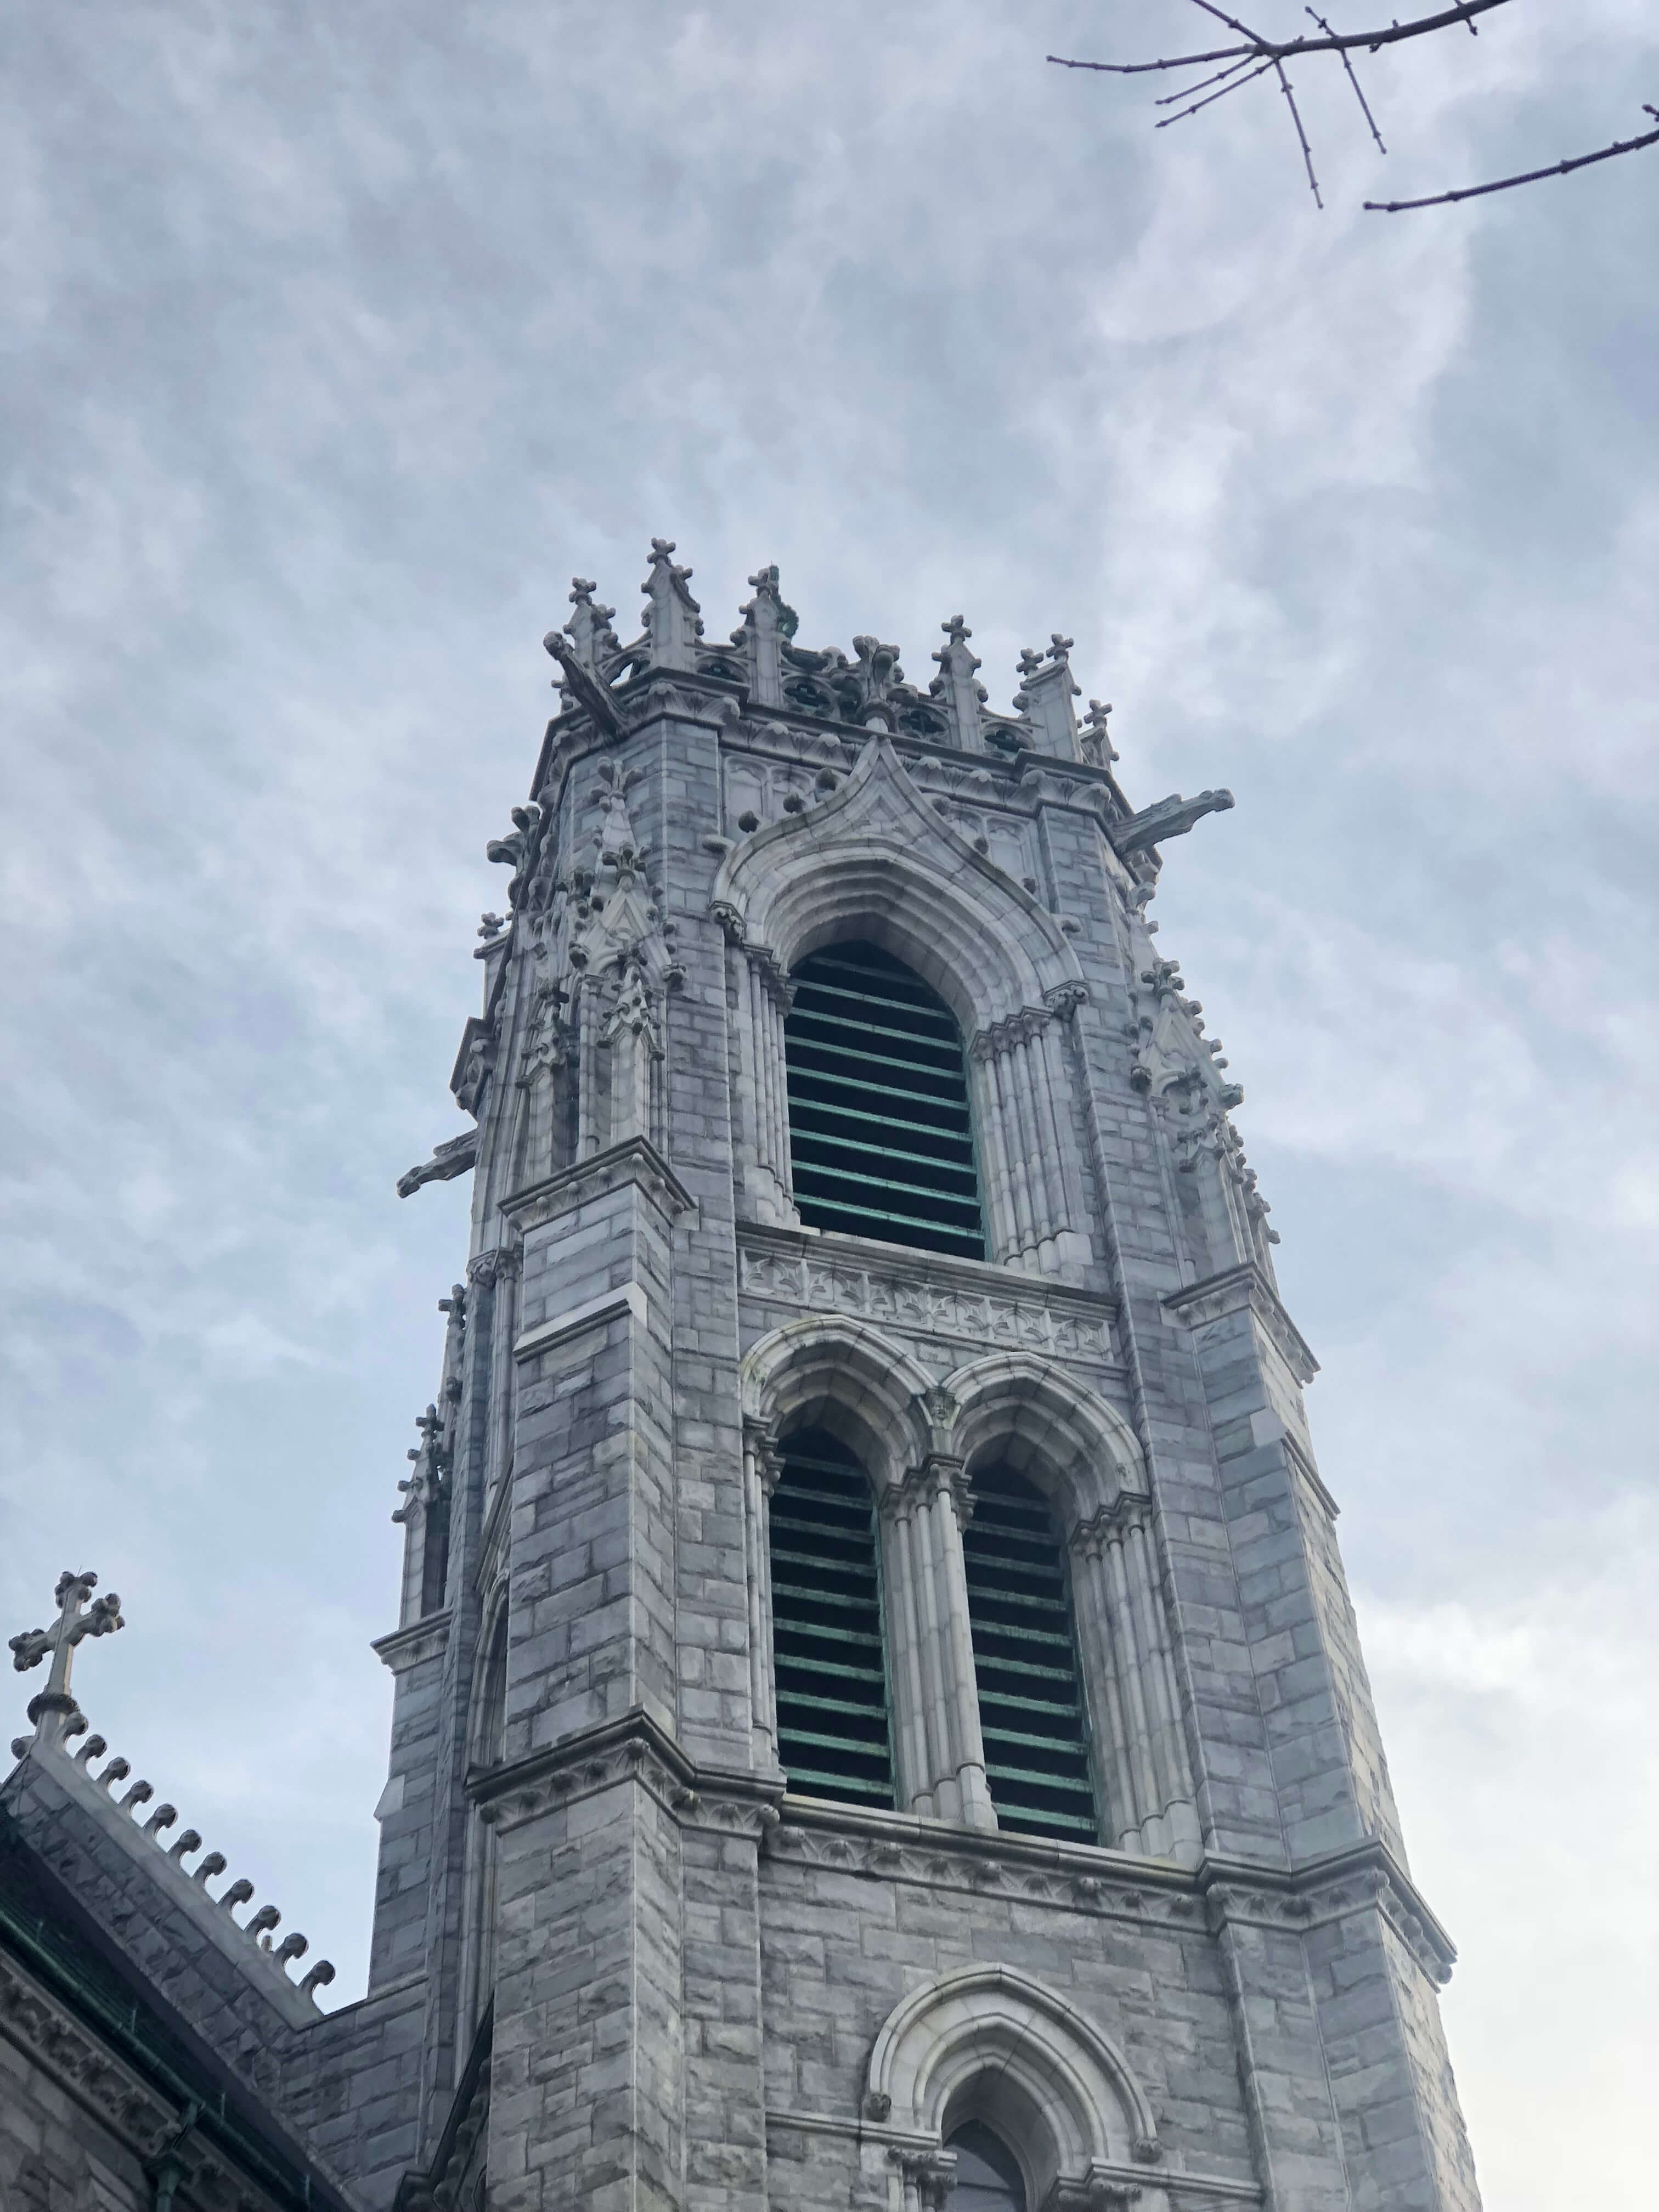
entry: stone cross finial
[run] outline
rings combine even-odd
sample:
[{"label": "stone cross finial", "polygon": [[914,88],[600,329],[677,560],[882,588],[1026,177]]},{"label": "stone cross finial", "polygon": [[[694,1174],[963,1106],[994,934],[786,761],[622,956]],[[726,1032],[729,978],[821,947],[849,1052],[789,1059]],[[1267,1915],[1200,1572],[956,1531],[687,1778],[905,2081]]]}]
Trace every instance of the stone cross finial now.
[{"label": "stone cross finial", "polygon": [[1113,710],[1110,703],[1091,698],[1084,721],[1082,741],[1086,757],[1100,767],[1107,767],[1120,757],[1111,742],[1107,720]]},{"label": "stone cross finial", "polygon": [[963,750],[981,750],[981,705],[987,698],[985,689],[974,679],[981,663],[967,643],[972,634],[960,614],[940,624],[947,643],[931,656],[939,665],[940,674],[930,688],[943,700],[956,746]]},{"label": "stone cross finial", "polygon": [[51,1669],[46,1689],[30,1701],[27,1715],[36,1729],[35,1743],[60,1742],[76,1724],[86,1726],[69,1686],[73,1650],[84,1638],[102,1636],[124,1627],[118,1595],[112,1592],[88,1604],[98,1578],[94,1572],[78,1574],[67,1571],[60,1577],[54,1595],[60,1615],[53,1629],[27,1632],[9,1640],[16,1671],[28,1671],[51,1654]]}]

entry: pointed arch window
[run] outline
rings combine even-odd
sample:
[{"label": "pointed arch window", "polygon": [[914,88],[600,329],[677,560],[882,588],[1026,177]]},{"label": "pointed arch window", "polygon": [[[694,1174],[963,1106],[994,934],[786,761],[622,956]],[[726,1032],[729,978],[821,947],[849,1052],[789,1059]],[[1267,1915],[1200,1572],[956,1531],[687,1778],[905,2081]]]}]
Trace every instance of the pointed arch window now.
[{"label": "pointed arch window", "polygon": [[1094,1844],[1098,1833],[1066,1560],[1059,1528],[1047,1500],[1015,1469],[1003,1465],[974,1474],[974,1511],[962,1538],[988,1784],[1000,1828]]},{"label": "pointed arch window", "polygon": [[963,1039],[951,1008],[904,963],[872,942],[836,943],[805,957],[792,970],[793,1006],[784,1026],[793,1194],[802,1219],[809,1225],[976,1260],[985,1257],[984,1230]]},{"label": "pointed arch window", "polygon": [[874,1498],[865,1468],[839,1440],[822,1430],[803,1430],[788,1437],[781,1447],[781,1470],[769,1514],[779,1759],[793,1789],[806,1795],[890,1808],[895,1801]]}]

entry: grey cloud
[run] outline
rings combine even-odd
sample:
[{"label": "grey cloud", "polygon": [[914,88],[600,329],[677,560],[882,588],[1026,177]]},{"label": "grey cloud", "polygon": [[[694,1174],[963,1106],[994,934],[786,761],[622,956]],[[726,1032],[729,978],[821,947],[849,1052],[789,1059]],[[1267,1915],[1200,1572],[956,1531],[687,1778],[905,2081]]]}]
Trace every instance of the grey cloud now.
[{"label": "grey cloud", "polygon": [[[392,1618],[395,1492],[465,1242],[465,1183],[394,1200],[393,1177],[459,1125],[443,1085],[477,984],[471,929],[503,885],[482,854],[527,781],[550,694],[540,639],[578,568],[629,618],[651,533],[676,537],[715,633],[771,559],[814,641],[878,629],[923,674],[943,617],[963,607],[1000,702],[1020,646],[1065,629],[1085,690],[1114,701],[1125,781],[1139,799],[1225,781],[1240,805],[1171,849],[1155,913],[1248,1092],[1240,1126],[1273,1206],[1290,1304],[1326,1365],[1312,1399],[1422,1878],[1465,1947],[1452,2034],[1490,2202],[1636,2205],[1641,1966],[1599,1920],[1589,1956],[1529,1928],[1536,2010],[1577,2020],[1571,2047],[1516,2030],[1515,1927],[1575,1878],[1559,1832],[1592,1790],[1609,1896],[1637,1911],[1625,1837],[1645,1832],[1656,1771],[1626,1733],[1501,1674],[1533,1616],[1557,1681],[1650,1672],[1651,1430],[1653,981],[1656,199],[1637,161],[1439,217],[1363,216],[1377,163],[1335,94],[1310,99],[1331,212],[1312,210],[1274,100],[1155,137],[1140,98],[1042,69],[1044,51],[1123,51],[1146,36],[1145,8],[1003,5],[362,7],[333,15],[204,3],[40,13],[14,41],[0,146],[13,221],[0,247],[6,323],[4,975],[9,1423],[0,1596],[21,1626],[72,1554],[121,1589],[130,1631],[84,1663],[98,1727],[342,1965],[363,1953],[386,1698],[366,1642]],[[1593,143],[1659,51],[1637,10],[1600,0],[1375,64],[1393,183],[1437,186]],[[1553,2122],[1566,2096],[1596,2118],[1571,2136]]]}]

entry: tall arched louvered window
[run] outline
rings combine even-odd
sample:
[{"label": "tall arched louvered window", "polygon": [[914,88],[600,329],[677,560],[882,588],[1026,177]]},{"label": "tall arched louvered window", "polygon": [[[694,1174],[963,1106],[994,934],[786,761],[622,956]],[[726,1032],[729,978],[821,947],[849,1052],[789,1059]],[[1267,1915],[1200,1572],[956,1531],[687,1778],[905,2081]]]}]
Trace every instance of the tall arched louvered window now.
[{"label": "tall arched louvered window", "polygon": [[781,1445],[782,1472],[769,1505],[774,1647],[779,1757],[793,1788],[804,1794],[891,1808],[894,1796],[874,1496],[864,1470],[848,1449],[823,1430],[798,1431]]},{"label": "tall arched louvered window", "polygon": [[801,961],[790,975],[795,999],[785,1027],[793,1185],[800,1216],[807,1224],[959,1256],[984,1258],[985,1245],[963,1042],[955,1018],[945,1003],[903,963],[873,944],[851,941],[826,948]]},{"label": "tall arched louvered window", "polygon": [[1015,1470],[1002,1466],[974,1475],[974,1511],[963,1536],[975,1666],[989,1788],[1000,1828],[1095,1844],[1098,1838],[1065,1558],[1058,1526],[1045,1498]]}]

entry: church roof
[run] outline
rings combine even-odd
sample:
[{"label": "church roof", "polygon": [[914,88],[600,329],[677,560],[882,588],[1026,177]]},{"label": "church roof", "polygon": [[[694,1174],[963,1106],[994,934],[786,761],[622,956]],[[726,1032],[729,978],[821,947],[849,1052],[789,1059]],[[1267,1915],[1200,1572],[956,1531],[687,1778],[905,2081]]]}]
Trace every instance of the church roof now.
[{"label": "church roof", "polygon": [[132,1967],[27,1842],[10,1811],[0,1803],[0,1953],[7,1955],[70,2011],[93,2037],[167,2101],[198,2109],[194,2130],[287,2212],[346,2212],[345,2200],[271,2126],[252,2094]]}]

